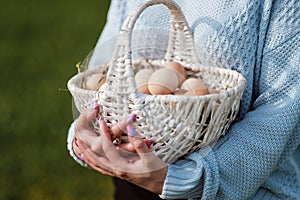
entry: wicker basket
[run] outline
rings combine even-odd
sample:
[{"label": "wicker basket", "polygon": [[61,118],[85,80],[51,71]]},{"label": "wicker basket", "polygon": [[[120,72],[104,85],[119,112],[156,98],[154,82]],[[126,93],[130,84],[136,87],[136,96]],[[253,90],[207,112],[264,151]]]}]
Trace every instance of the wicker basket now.
[{"label": "wicker basket", "polygon": [[[100,92],[82,89],[82,84],[84,77],[95,73],[99,73],[99,69],[90,70],[76,75],[69,80],[68,87],[74,99],[76,106],[80,112],[90,107],[97,101],[100,105],[100,112],[110,127],[130,114],[136,113],[137,117],[137,121],[134,125],[138,133],[143,137],[154,141],[153,148],[155,154],[166,162],[170,163],[182,156],[198,149],[216,140],[225,133],[231,123],[235,118],[238,112],[241,97],[245,88],[246,81],[242,75],[235,71],[216,67],[203,66],[199,63],[196,55],[193,37],[190,29],[178,5],[174,2],[170,0],[149,0],[141,3],[126,20],[119,34],[112,60],[107,67],[101,68],[104,77],[106,75],[106,91]],[[205,84],[211,89],[217,89],[221,93],[202,96],[153,95],[138,93],[134,77],[136,70],[143,68],[160,68],[170,61],[175,61],[181,63],[187,71],[187,76],[202,79]],[[144,60],[133,62],[131,55],[131,45],[132,33],[136,20],[144,10],[150,6],[159,4],[164,4],[170,11],[170,29],[168,47],[163,59],[159,60]],[[99,132],[98,128],[97,119],[93,123],[94,130]]]}]

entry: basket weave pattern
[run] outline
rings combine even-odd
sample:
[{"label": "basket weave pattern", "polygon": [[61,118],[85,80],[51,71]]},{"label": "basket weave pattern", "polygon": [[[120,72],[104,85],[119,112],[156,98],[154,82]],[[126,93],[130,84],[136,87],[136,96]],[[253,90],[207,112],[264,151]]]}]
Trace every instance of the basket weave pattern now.
[{"label": "basket weave pattern", "polygon": [[[95,73],[99,73],[99,69],[91,70],[87,70],[85,74],[81,73],[71,78],[68,83],[68,87],[74,98],[76,106],[80,112],[90,107],[97,101],[100,105],[100,112],[108,124],[108,126],[111,126],[130,114],[137,114],[137,120],[135,127],[138,133],[143,137],[154,141],[153,147],[154,153],[166,162],[171,163],[181,156],[198,149],[218,139],[221,135],[225,133],[231,123],[235,118],[239,109],[239,104],[246,83],[244,77],[238,73],[232,70],[206,66],[202,66],[198,61],[195,50],[193,37],[190,29],[180,9],[176,3],[170,0],[152,0],[144,2],[134,10],[124,23],[117,40],[113,57],[107,68],[101,69],[106,79],[107,86],[104,92],[100,92],[82,89],[82,82],[85,76]],[[175,61],[181,63],[187,71],[187,77],[193,77],[201,79],[211,89],[217,89],[221,93],[202,96],[151,95],[142,94],[137,91],[134,76],[136,71],[141,68],[148,68],[157,69],[163,67],[167,62]],[[167,51],[163,60],[143,60],[132,62],[131,47],[132,32],[136,21],[142,12],[151,5],[164,4],[170,11],[170,31]],[[99,133],[97,121],[96,119],[92,127]]]}]

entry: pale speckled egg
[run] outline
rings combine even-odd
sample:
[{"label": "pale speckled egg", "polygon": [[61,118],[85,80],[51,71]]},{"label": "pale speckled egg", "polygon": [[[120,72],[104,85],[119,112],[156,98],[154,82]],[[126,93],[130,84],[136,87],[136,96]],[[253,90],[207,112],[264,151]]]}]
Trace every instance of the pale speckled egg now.
[{"label": "pale speckled egg", "polygon": [[175,71],[178,79],[178,86],[180,87],[183,82],[185,81],[186,77],[186,71],[185,69],[180,63],[176,62],[171,62],[167,64],[166,63],[166,67],[167,67]]},{"label": "pale speckled egg", "polygon": [[163,95],[170,94],[174,91],[175,91],[178,85],[178,81],[176,73],[172,70],[168,68],[161,68],[152,73],[148,81],[148,88],[151,94],[156,95]]},{"label": "pale speckled egg", "polygon": [[205,89],[207,89],[207,87],[203,82],[202,80],[195,78],[188,78],[190,79],[186,79],[183,83],[182,82],[181,89],[190,90],[192,90],[196,88]]},{"label": "pale speckled egg", "polygon": [[151,75],[154,71],[151,69],[142,69],[140,70],[136,73],[135,78],[136,86],[139,92],[147,94],[150,94],[150,92],[148,88],[148,81]]}]

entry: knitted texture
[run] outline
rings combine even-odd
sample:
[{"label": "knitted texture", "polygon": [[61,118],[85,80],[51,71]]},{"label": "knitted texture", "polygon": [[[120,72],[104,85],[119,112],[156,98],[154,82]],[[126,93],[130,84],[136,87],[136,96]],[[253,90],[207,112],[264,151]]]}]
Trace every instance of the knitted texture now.
[{"label": "knitted texture", "polygon": [[[300,0],[293,0],[175,0],[181,7],[193,31],[200,62],[211,67],[217,67],[234,69],[243,74],[247,80],[247,86],[243,96],[238,120],[231,127],[226,135],[222,138],[204,154],[200,151],[191,154],[170,165],[161,197],[170,199],[181,198],[222,199],[263,199],[260,192],[260,188],[269,198],[300,199],[300,189],[299,170],[294,162],[300,157],[290,157],[300,142],[300,92]],[[112,0],[108,16],[108,20],[97,46],[101,46],[104,42],[117,35],[123,22],[128,14],[141,1]],[[136,25],[136,29],[148,27],[154,27],[168,30],[169,21],[168,10],[163,6],[156,6],[146,10],[139,19]],[[101,48],[99,52],[95,51],[93,64],[97,63],[97,57],[101,57]]]}]

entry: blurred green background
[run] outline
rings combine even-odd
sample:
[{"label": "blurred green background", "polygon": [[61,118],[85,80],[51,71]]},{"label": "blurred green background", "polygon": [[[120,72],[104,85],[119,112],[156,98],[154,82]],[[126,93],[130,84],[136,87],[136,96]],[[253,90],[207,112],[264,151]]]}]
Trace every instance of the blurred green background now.
[{"label": "blurred green background", "polygon": [[0,109],[0,147],[1,151],[0,158],[0,200],[40,200],[55,199],[59,200],[112,199],[113,189],[111,178],[99,174],[89,169],[81,167],[70,157],[66,148],[66,141],[68,128],[73,119],[72,115],[71,96],[66,85],[69,78],[78,72],[74,65],[83,59],[94,47],[104,25],[110,1],[106,0],[73,1],[69,0],[54,0],[50,1],[30,0],[13,0],[2,2],[0,8],[0,61],[1,69],[0,76],[1,80]]},{"label": "blurred green background", "polygon": [[0,77],[1,81],[0,110],[0,200],[90,200],[99,199],[108,200],[112,199],[113,189],[111,178],[102,175],[79,165],[70,157],[66,148],[66,141],[68,129],[73,119],[72,114],[72,99],[66,85],[69,78],[77,73],[76,64],[83,59],[94,47],[105,23],[107,11],[111,0],[79,0],[75,1],[67,0],[54,0],[50,1],[32,0],[11,0],[0,3],[0,64],[1,68]]}]

